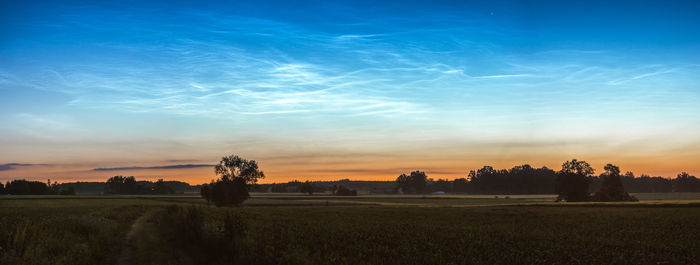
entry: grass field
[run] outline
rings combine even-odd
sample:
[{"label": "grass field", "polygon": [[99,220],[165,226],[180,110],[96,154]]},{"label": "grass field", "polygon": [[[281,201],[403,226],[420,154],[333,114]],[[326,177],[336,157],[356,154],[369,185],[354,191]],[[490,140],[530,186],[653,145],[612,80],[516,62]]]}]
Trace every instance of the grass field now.
[{"label": "grass field", "polygon": [[554,203],[551,195],[504,196],[436,195],[423,196],[395,195],[366,195],[354,197],[339,197],[324,195],[274,194],[256,194],[241,207],[229,208],[210,207],[196,195],[154,196],[80,196],[72,197],[0,196],[0,264],[114,264],[125,243],[124,239],[133,222],[140,216],[147,215],[145,224],[137,229],[133,238],[135,251],[131,264],[217,264],[396,264],[506,264],[521,263],[556,264],[699,264],[700,253],[697,249],[697,239],[700,234],[700,194],[636,194],[641,202],[618,204],[580,204]]}]

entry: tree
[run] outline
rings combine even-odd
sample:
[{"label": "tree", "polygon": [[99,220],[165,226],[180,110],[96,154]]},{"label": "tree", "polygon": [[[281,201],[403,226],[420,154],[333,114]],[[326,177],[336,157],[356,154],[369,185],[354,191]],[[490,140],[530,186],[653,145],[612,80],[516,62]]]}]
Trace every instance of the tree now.
[{"label": "tree", "polygon": [[405,192],[409,192],[422,193],[426,191],[427,177],[425,173],[417,170],[410,173],[410,175],[402,174],[398,177],[396,181],[397,183],[397,187],[402,189]]},{"label": "tree", "polygon": [[430,190],[433,191],[452,192],[453,190],[453,182],[450,181],[446,179],[437,179],[439,180],[430,182]]},{"label": "tree", "polygon": [[208,205],[210,201],[210,189],[208,184],[203,184],[200,190],[200,195],[207,201]]},{"label": "tree", "polygon": [[0,185],[0,195],[6,194],[5,193],[5,189],[3,184],[1,182]]},{"label": "tree", "polygon": [[215,173],[220,177],[217,181],[213,181],[209,184],[202,187],[208,189],[200,191],[202,195],[208,202],[212,202],[217,206],[237,205],[249,198],[249,190],[251,186],[256,184],[259,179],[264,178],[264,173],[258,169],[257,161],[253,160],[247,160],[235,155],[232,155],[223,157],[219,164],[215,166]]},{"label": "tree", "polygon": [[22,179],[20,180],[15,180],[8,182],[5,187],[5,193],[12,195],[44,195],[49,194],[49,190],[47,184],[42,182],[36,181],[29,181]]},{"label": "tree", "polygon": [[174,190],[167,184],[162,180],[164,179],[159,179],[155,184],[153,189],[154,193],[159,194],[173,194],[174,192]]},{"label": "tree", "polygon": [[351,190],[342,185],[339,185],[335,193],[335,195],[342,196],[355,196],[357,195],[357,191],[355,190]]},{"label": "tree", "polygon": [[453,181],[453,191],[456,192],[467,192],[469,188],[469,183],[467,179],[463,178],[458,178]]},{"label": "tree", "polygon": [[314,187],[308,180],[302,184],[300,188],[300,192],[305,193],[309,194],[307,195],[312,195],[314,191]]},{"label": "tree", "polygon": [[678,174],[674,184],[674,192],[700,192],[700,179],[693,176],[686,172],[681,172],[683,173]]},{"label": "tree", "polygon": [[563,200],[571,202],[582,201],[587,201],[590,195],[589,191],[589,187],[591,180],[591,176],[594,172],[593,168],[585,161],[579,161],[575,159],[570,160],[562,164],[562,169],[557,174],[555,188],[555,192],[558,196],[557,200],[559,201]]},{"label": "tree", "polygon": [[108,179],[104,186],[104,194],[136,194],[137,190],[137,186],[135,178],[132,176],[128,177],[120,176],[115,176]]},{"label": "tree", "polygon": [[217,175],[221,176],[222,179],[227,179],[231,180],[236,179],[242,179],[246,183],[251,185],[257,183],[258,179],[264,178],[264,173],[261,171],[259,171],[257,163],[255,160],[247,160],[240,157],[236,155],[231,155],[229,156],[223,157],[219,164],[215,166],[215,171]]},{"label": "tree", "polygon": [[[637,199],[629,195],[624,189],[621,178],[620,173],[620,169],[616,166],[611,164],[607,164],[604,168],[605,172],[601,176],[602,181],[600,189],[593,197],[592,200],[597,201],[638,201]],[[629,177],[630,174],[625,174]]]},{"label": "tree", "polygon": [[401,191],[405,192],[409,190],[411,184],[410,183],[409,176],[405,174],[402,174],[398,176],[396,180],[397,186],[401,193]]}]

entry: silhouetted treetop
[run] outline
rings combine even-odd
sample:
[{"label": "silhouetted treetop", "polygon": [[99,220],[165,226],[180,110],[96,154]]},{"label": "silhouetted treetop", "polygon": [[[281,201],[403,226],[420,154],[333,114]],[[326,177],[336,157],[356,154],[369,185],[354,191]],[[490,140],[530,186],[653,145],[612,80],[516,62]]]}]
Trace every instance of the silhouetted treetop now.
[{"label": "silhouetted treetop", "polygon": [[426,191],[427,180],[428,182],[427,176],[424,172],[416,170],[410,173],[410,175],[402,174],[396,180],[397,184],[397,188],[400,188],[403,192],[407,192],[422,193]]},{"label": "silhouetted treetop", "polygon": [[203,185],[200,194],[209,202],[214,202],[216,206],[237,205],[241,203],[250,197],[249,192],[250,187],[256,183],[258,179],[264,178],[263,172],[259,170],[256,161],[252,160],[247,160],[235,155],[230,155],[222,158],[218,165],[215,166],[215,172],[220,177],[217,181],[213,181],[209,184]]},{"label": "silhouetted treetop", "polygon": [[236,155],[224,156],[217,166],[215,166],[215,170],[216,174],[220,176],[222,180],[232,180],[238,178],[242,179],[249,184],[253,184],[257,183],[258,179],[261,179],[265,177],[263,172],[259,171],[257,163],[255,160],[246,160]]},{"label": "silhouetted treetop", "polygon": [[620,169],[616,166],[611,164],[607,164],[604,168],[605,172],[601,176],[602,182],[599,191],[593,196],[592,201],[637,201],[637,199],[629,195],[624,189],[621,178],[620,173]]},{"label": "silhouetted treetop", "polygon": [[562,168],[559,173],[567,173],[574,174],[582,176],[589,176],[593,174],[594,174],[594,170],[587,162],[583,161],[579,161],[576,159],[572,159],[571,161],[567,161],[562,164]]},{"label": "silhouetted treetop", "polygon": [[573,202],[588,201],[590,196],[589,188],[593,178],[591,176],[594,172],[593,168],[585,161],[579,161],[573,158],[571,161],[567,161],[562,164],[562,169],[558,172],[555,187],[555,193],[558,194],[558,201],[563,200]]}]

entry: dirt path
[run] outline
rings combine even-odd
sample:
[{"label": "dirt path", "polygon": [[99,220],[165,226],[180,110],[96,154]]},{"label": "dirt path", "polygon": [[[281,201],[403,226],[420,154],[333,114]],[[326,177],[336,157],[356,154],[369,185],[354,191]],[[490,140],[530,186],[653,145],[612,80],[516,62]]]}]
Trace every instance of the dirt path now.
[{"label": "dirt path", "polygon": [[145,213],[135,220],[127,234],[125,238],[125,243],[122,249],[119,257],[117,260],[117,265],[128,265],[132,264],[133,244],[132,240],[134,235],[139,228],[148,220],[149,213]]}]

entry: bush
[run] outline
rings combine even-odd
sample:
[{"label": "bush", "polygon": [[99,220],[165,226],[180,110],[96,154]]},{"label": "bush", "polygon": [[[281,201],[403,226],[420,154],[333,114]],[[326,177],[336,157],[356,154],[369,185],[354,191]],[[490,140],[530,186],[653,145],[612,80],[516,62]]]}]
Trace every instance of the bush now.
[{"label": "bush", "polygon": [[[241,216],[228,211],[224,212],[223,217],[206,215],[203,209],[195,206],[185,207],[174,205],[170,205],[162,212],[154,217],[155,228],[158,235],[157,240],[158,248],[148,249],[148,253],[141,253],[154,264],[167,263],[160,260],[153,260],[165,256],[175,260],[175,264],[226,264],[237,263],[242,253],[242,241],[246,234],[246,222]],[[168,253],[163,256],[162,252]]]},{"label": "bush", "polygon": [[212,202],[217,206],[238,205],[250,197],[247,186],[244,180],[240,179],[220,179],[222,180],[203,185],[201,193],[208,202]]},{"label": "bush", "polygon": [[213,201],[216,206],[238,205],[249,198],[248,188],[258,182],[257,180],[264,177],[263,172],[258,170],[257,162],[253,160],[246,160],[238,156],[230,155],[232,156],[223,157],[219,164],[215,167],[216,174],[222,177],[218,181],[213,181],[207,185],[205,183],[200,191],[201,196],[206,199],[208,203]]},{"label": "bush", "polygon": [[591,199],[593,201],[607,202],[618,201],[639,201],[634,197],[629,195],[624,189],[620,175],[620,171],[618,167],[608,163],[605,167],[606,172],[601,176],[603,180],[600,189]]},{"label": "bush", "polygon": [[357,196],[357,191],[355,190],[351,190],[342,185],[340,186],[339,186],[335,192],[335,195],[344,196]]}]

